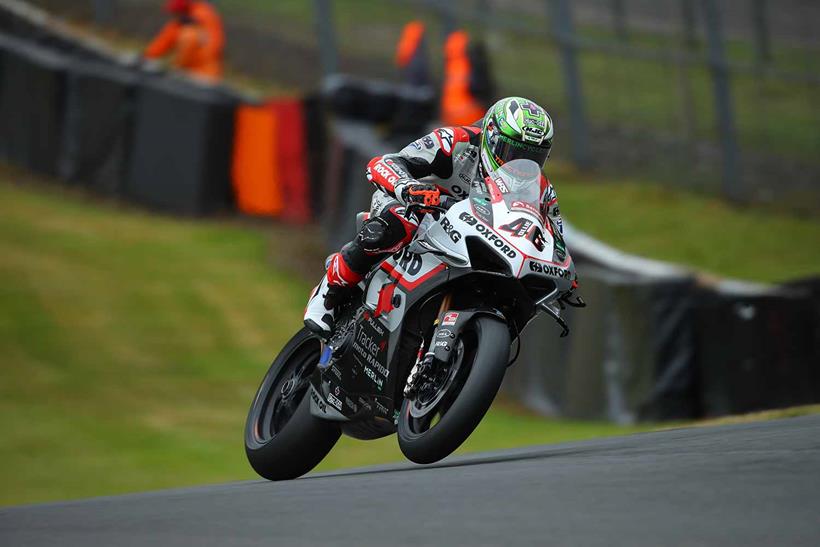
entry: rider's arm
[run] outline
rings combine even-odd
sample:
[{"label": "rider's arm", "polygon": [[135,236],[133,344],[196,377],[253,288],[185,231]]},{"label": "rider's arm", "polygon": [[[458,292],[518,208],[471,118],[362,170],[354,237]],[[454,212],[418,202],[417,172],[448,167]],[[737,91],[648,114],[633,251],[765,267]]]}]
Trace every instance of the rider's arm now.
[{"label": "rider's arm", "polygon": [[563,221],[561,216],[556,193],[548,178],[542,176],[541,182],[542,190],[541,201],[543,214],[551,220],[553,224],[557,227],[560,233],[563,234]]},{"label": "rider's arm", "polygon": [[166,24],[146,48],[143,54],[145,58],[153,59],[161,57],[170,51],[176,43],[181,26],[178,21],[175,19]]},{"label": "rider's arm", "polygon": [[478,144],[478,128],[470,127],[447,127],[437,129],[425,136],[411,143],[399,152],[373,158],[368,164],[367,179],[378,188],[395,197],[395,186],[410,180],[417,180],[431,175],[444,179],[450,178],[453,172],[453,150],[458,143]]},{"label": "rider's arm", "polygon": [[195,21],[205,32],[206,40],[202,47],[201,55],[203,59],[212,60],[217,60],[221,57],[225,42],[225,38],[221,18],[214,8],[207,4],[196,4],[192,12],[192,16]]}]

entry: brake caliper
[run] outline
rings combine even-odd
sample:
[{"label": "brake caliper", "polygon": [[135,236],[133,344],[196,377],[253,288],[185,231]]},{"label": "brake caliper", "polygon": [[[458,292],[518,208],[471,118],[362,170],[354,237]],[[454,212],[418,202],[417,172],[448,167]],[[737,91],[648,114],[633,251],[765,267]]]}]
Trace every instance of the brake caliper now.
[{"label": "brake caliper", "polygon": [[417,396],[420,389],[425,383],[429,382],[428,373],[433,369],[434,352],[428,352],[423,355],[423,341],[422,345],[419,350],[416,362],[410,372],[404,391],[404,397],[408,399],[413,399]]}]

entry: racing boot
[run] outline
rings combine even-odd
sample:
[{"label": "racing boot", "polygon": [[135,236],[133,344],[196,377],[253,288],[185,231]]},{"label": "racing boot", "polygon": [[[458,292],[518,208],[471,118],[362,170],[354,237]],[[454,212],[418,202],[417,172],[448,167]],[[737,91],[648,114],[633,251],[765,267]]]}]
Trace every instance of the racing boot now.
[{"label": "racing boot", "polygon": [[362,279],[361,275],[354,272],[347,265],[340,253],[336,253],[329,258],[327,273],[312,293],[305,310],[304,323],[307,328],[317,335],[325,339],[331,335],[333,329],[336,307],[343,300],[350,288],[354,286]]}]

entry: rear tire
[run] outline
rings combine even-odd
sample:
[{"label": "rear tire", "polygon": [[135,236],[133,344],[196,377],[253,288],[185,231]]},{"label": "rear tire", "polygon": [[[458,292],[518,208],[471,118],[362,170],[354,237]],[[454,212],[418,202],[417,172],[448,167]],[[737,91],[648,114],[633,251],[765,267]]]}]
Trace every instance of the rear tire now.
[{"label": "rear tire", "polygon": [[273,481],[292,479],[307,473],[322,461],[336,443],[341,434],[339,425],[313,416],[310,411],[310,391],[309,378],[319,361],[320,342],[304,327],[286,345],[270,367],[259,388],[246,420],[245,435],[245,449],[249,463],[260,476]]},{"label": "rear tire", "polygon": [[[462,362],[450,384],[446,388],[448,393],[437,401],[433,408],[421,417],[414,417],[411,413],[419,414],[419,401],[403,401],[398,426],[399,445],[404,455],[413,462],[424,464],[436,462],[452,453],[467,439],[483,418],[495,397],[505,374],[511,340],[508,329],[505,323],[494,317],[478,316],[462,332],[459,339],[464,341],[464,360],[472,356],[471,363]],[[437,417],[438,423],[432,423]]]}]

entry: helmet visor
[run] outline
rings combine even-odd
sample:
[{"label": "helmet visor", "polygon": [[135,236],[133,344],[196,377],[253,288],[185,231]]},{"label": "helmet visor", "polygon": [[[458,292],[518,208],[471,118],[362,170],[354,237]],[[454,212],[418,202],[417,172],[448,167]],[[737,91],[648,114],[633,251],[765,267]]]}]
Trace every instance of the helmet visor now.
[{"label": "helmet visor", "polygon": [[541,167],[543,167],[550,153],[550,146],[536,146],[524,143],[514,140],[502,135],[497,135],[489,148],[495,162],[499,165],[518,159],[525,159],[534,161]]}]

